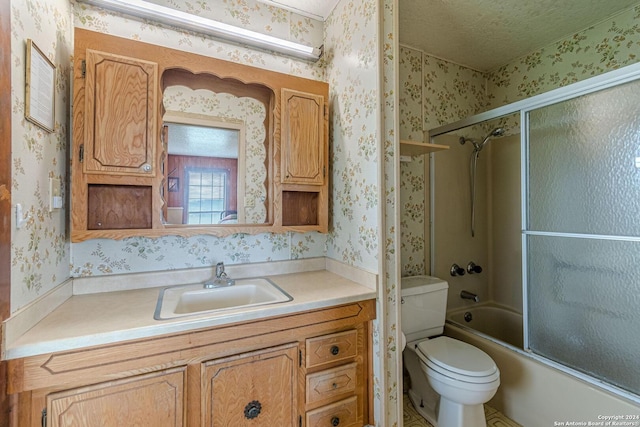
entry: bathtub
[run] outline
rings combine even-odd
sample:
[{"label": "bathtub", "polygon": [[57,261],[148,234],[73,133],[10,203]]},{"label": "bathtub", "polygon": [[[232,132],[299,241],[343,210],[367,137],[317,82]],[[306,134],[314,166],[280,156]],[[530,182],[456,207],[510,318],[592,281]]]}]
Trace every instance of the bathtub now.
[{"label": "bathtub", "polygon": [[472,329],[484,337],[490,339],[494,339],[521,349],[523,348],[523,327],[522,314],[503,306],[492,303],[485,303],[476,306],[460,309],[447,313],[447,318],[449,322],[458,325],[459,327]]},{"label": "bathtub", "polygon": [[[557,425],[568,420],[585,422],[598,422],[604,414],[640,414],[640,407],[637,402],[630,401],[586,382],[555,367],[546,360],[522,349],[522,316],[518,313],[496,304],[484,303],[471,308],[460,309],[447,313],[447,321],[445,327],[445,335],[464,341],[484,351],[494,360],[501,373],[501,384],[495,396],[487,404],[500,411],[508,417],[525,427],[545,427]],[[472,320],[468,323],[464,318],[466,312],[471,313]]]}]

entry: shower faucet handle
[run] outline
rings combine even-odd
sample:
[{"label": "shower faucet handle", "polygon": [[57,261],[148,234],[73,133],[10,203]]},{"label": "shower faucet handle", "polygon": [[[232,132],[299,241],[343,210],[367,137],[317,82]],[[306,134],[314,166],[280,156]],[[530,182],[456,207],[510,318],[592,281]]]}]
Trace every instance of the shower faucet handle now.
[{"label": "shower faucet handle", "polygon": [[472,261],[468,263],[467,267],[467,271],[469,274],[480,273],[483,271],[482,267],[478,265],[477,265]]},{"label": "shower faucet handle", "polygon": [[465,272],[464,268],[461,267],[454,263],[451,267],[450,270],[451,277],[452,276],[462,276],[466,273]]}]

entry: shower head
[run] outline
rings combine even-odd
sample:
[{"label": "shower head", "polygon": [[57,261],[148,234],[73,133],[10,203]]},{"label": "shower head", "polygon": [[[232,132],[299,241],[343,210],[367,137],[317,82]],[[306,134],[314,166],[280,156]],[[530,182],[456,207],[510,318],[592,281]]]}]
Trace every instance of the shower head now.
[{"label": "shower head", "polygon": [[499,127],[494,129],[493,129],[490,134],[490,136],[498,137],[499,136],[503,136],[505,132],[504,128]]},{"label": "shower head", "polygon": [[503,136],[505,132],[504,128],[499,127],[494,129],[484,138],[484,139],[482,143],[478,145],[474,144],[475,147],[477,151],[480,151],[489,140],[493,137],[498,137]]},{"label": "shower head", "polygon": [[459,139],[459,143],[463,145],[467,142],[471,142],[474,147],[474,152],[479,153],[487,142],[488,142],[490,138],[503,136],[505,132],[504,128],[499,127],[492,130],[484,139],[482,143],[478,143],[473,139],[462,136]]}]

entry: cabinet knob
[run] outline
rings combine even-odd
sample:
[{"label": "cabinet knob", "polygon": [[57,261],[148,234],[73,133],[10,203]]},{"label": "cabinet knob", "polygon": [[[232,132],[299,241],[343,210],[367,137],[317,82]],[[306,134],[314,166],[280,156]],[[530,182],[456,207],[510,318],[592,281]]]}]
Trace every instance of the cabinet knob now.
[{"label": "cabinet knob", "polygon": [[141,166],[143,167],[141,167],[144,172],[151,172],[152,168],[150,164],[146,163]]},{"label": "cabinet knob", "polygon": [[338,426],[340,424],[340,420],[339,417],[333,417],[331,420],[332,427],[333,426]]},{"label": "cabinet knob", "polygon": [[249,402],[246,406],[245,405],[244,412],[245,418],[250,419],[256,418],[260,413],[261,411],[261,405],[259,401],[254,401]]},{"label": "cabinet knob", "polygon": [[330,349],[331,354],[334,355],[338,355],[339,353],[339,347],[334,345]]}]

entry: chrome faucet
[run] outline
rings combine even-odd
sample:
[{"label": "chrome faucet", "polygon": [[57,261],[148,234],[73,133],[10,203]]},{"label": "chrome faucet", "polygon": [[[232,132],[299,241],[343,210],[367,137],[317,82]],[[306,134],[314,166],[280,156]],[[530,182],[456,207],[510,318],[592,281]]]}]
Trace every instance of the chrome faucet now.
[{"label": "chrome faucet", "polygon": [[216,268],[215,273],[217,279],[219,279],[227,276],[224,268],[224,264],[223,262],[219,262],[216,264]]},{"label": "chrome faucet", "polygon": [[477,303],[480,301],[478,295],[465,290],[462,290],[460,294],[460,297],[463,299],[468,299],[472,300]]},{"label": "chrome faucet", "polygon": [[225,271],[223,262],[219,262],[216,264],[215,275],[215,279],[206,282],[202,285],[206,289],[210,289],[214,288],[231,286],[235,284],[235,280],[228,277]]}]

